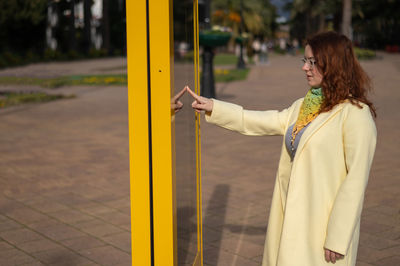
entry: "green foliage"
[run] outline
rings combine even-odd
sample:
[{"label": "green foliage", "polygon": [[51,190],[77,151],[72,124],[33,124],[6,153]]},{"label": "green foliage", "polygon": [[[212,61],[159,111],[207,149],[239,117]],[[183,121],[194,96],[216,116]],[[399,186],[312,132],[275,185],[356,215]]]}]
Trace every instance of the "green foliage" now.
[{"label": "green foliage", "polygon": [[258,35],[272,37],[274,29],[276,28],[275,19],[277,15],[275,6],[272,5],[269,0],[216,0],[211,1],[212,15],[212,23],[218,25],[231,27],[236,36],[239,32],[239,28],[242,28],[242,32],[244,31],[249,32],[253,35]]},{"label": "green foliage", "polygon": [[99,49],[99,50],[92,47],[89,51],[89,57],[94,58],[102,57],[107,56],[107,51],[104,49]]},{"label": "green foliage", "polygon": [[400,1],[396,0],[382,0],[378,1],[372,0],[354,0],[354,7],[356,11],[353,15],[353,27],[356,34],[356,37],[359,36],[363,45],[370,48],[377,49],[383,49],[387,45],[400,45]]},{"label": "green foliage", "polygon": [[[354,41],[364,47],[376,49],[383,49],[387,45],[400,45],[400,1],[396,0],[352,0],[352,24]],[[342,18],[343,0],[294,0],[287,4],[286,8],[291,11],[291,37],[303,40],[310,35],[323,30],[334,30],[339,32]]]},{"label": "green foliage", "polygon": [[11,0],[7,1],[0,1],[0,52],[3,52],[7,50],[12,51],[23,51],[32,49],[37,50],[44,46],[44,42],[46,21],[47,0],[31,0],[27,1],[23,0]]},{"label": "green foliage", "polygon": [[[38,61],[65,60],[100,57],[107,55],[124,55],[126,50],[126,42],[125,1],[113,1],[109,0],[108,11],[108,21],[110,32],[108,38],[110,42],[109,51],[90,49],[83,49],[87,46],[84,37],[82,25],[74,27],[70,26],[75,24],[75,16],[71,16],[72,1],[68,0],[4,0],[0,2],[0,68],[11,66],[20,65]],[[57,40],[57,51],[46,50],[46,41],[47,11],[50,6],[54,7],[58,14],[58,20],[57,25],[52,29],[54,36]],[[102,25],[96,26],[98,31],[102,31],[105,27]],[[83,2],[83,0],[75,0],[75,5]],[[88,1],[93,4],[93,0]]]},{"label": "green foliage", "polygon": [[34,103],[47,102],[55,100],[68,98],[72,98],[76,97],[74,95],[70,95],[66,96],[58,94],[57,95],[42,93],[44,92],[28,92],[30,93],[21,92],[15,93],[17,92],[0,92],[0,109],[3,108],[11,106],[18,105],[26,103]]}]

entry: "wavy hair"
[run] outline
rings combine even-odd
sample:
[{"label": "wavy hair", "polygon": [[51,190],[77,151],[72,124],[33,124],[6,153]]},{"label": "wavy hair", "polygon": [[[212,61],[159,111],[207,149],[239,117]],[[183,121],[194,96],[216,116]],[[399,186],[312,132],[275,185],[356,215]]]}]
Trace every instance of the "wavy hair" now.
[{"label": "wavy hair", "polygon": [[348,99],[352,104],[362,108],[360,102],[364,103],[368,105],[374,117],[376,117],[376,110],[372,102],[367,99],[367,95],[372,89],[372,82],[360,65],[355,55],[351,41],[346,36],[331,31],[317,34],[307,40],[306,44],[310,46],[316,61],[317,70],[323,75],[321,85],[324,97],[320,112],[325,112],[329,111],[336,105]]}]

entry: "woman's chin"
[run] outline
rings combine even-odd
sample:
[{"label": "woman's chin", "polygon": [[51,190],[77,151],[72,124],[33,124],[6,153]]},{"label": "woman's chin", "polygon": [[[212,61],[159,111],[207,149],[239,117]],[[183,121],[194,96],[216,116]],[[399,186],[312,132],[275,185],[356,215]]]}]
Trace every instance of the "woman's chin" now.
[{"label": "woman's chin", "polygon": [[308,81],[308,85],[311,87],[316,87],[314,88],[320,87],[320,84],[316,83],[317,82]]}]

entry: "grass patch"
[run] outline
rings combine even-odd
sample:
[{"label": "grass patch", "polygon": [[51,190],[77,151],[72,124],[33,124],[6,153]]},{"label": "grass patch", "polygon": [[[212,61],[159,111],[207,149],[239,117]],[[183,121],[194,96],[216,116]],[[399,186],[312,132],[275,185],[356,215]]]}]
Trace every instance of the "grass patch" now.
[{"label": "grass patch", "polygon": [[[213,62],[214,66],[223,65],[232,65],[236,66],[238,62],[238,58],[236,55],[227,53],[217,53],[214,57],[214,58]],[[254,63],[252,58],[249,58],[249,64],[253,64]],[[200,55],[199,65],[202,66],[202,59]]]},{"label": "grass patch", "polygon": [[[81,75],[69,76],[53,78],[42,78],[20,77],[0,77],[0,85],[34,85],[46,88],[57,88],[65,86],[75,86],[79,85],[98,86],[116,85],[127,86],[127,74],[118,74],[116,75]],[[216,68],[215,71],[215,82],[229,82],[239,80],[245,80],[250,69],[224,69],[224,70]],[[237,58],[234,55],[235,61]]]},{"label": "grass patch", "polygon": [[2,108],[28,103],[36,103],[47,102],[62,99],[71,98],[75,98],[75,95],[70,95],[66,96],[62,95],[54,95],[48,94],[41,92],[32,92],[28,93],[24,92],[0,92],[0,109]]},{"label": "grass patch", "polygon": [[214,65],[236,65],[238,61],[238,57],[236,55],[232,54],[216,54],[214,58]]},{"label": "grass patch", "polygon": [[376,54],[375,51],[367,49],[360,48],[356,47],[354,47],[354,51],[356,55],[356,57],[360,60],[367,60],[376,58]]},{"label": "grass patch", "polygon": [[56,88],[64,86],[87,85],[127,85],[127,74],[120,74],[118,75],[79,75],[62,77],[52,78],[42,78],[20,77],[0,77],[0,84],[5,85],[35,85],[47,88]]},{"label": "grass patch", "polygon": [[214,73],[215,75],[215,81],[218,82],[229,82],[241,80],[246,80],[247,76],[249,72],[249,69],[215,69]]}]

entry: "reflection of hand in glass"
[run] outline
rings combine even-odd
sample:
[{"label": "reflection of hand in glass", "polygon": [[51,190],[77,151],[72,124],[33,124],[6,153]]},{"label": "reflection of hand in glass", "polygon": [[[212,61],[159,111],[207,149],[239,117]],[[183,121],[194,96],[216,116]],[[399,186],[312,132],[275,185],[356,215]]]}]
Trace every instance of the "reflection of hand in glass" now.
[{"label": "reflection of hand in glass", "polygon": [[171,110],[174,110],[174,113],[176,113],[183,108],[183,103],[180,101],[179,100],[182,95],[186,92],[187,88],[187,86],[185,86],[182,90],[171,99]]},{"label": "reflection of hand in glass", "polygon": [[213,100],[205,97],[200,96],[195,93],[188,87],[187,86],[187,90],[195,100],[192,104],[193,109],[197,110],[195,111],[197,112],[206,111],[206,113],[211,113],[213,109]]}]

